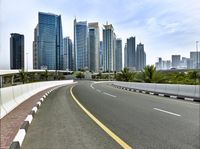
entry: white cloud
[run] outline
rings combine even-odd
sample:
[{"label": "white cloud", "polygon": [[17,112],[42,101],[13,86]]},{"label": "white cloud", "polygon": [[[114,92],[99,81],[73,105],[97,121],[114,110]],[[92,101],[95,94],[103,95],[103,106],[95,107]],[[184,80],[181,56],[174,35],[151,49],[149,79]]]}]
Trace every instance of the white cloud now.
[{"label": "white cloud", "polygon": [[32,45],[34,28],[37,23],[38,11],[50,12],[62,15],[62,19],[63,35],[73,37],[73,20],[76,15],[78,20],[97,21],[103,24],[107,21],[113,24],[116,33],[118,37],[122,37],[124,43],[129,36],[136,36],[137,42],[144,42],[147,53],[147,63],[154,63],[157,57],[170,58],[170,54],[179,53],[185,56],[189,56],[189,51],[195,49],[195,41],[200,39],[200,0],[167,0],[163,1],[157,0],[114,0],[71,0],[27,0],[0,0],[0,24],[1,25],[0,32],[0,69],[5,68],[9,68],[9,43],[10,33],[15,32],[21,33],[25,35],[25,48],[29,53],[29,67],[32,67]]}]

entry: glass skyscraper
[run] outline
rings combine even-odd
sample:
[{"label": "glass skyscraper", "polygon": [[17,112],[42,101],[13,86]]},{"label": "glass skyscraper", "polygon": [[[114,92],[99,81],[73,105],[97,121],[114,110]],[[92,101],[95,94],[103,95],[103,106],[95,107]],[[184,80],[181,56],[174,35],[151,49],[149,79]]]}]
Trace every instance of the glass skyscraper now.
[{"label": "glass skyscraper", "polygon": [[24,35],[23,35],[16,33],[11,33],[10,42],[10,68],[13,69],[23,69],[24,67]]},{"label": "glass skyscraper", "polygon": [[106,71],[111,72],[109,71],[114,71],[114,49],[115,45],[113,44],[115,44],[114,40],[115,38],[114,29],[111,23],[110,25],[106,24],[105,26],[104,24],[103,35],[103,70]]},{"label": "glass skyscraper", "polygon": [[143,70],[143,69],[146,64],[146,54],[144,50],[144,44],[139,43],[137,46],[136,55],[136,66],[137,70]]},{"label": "glass skyscraper", "polygon": [[131,37],[127,39],[127,67],[131,69],[131,70],[135,70],[136,68],[136,59],[135,56],[136,58],[135,49],[135,43],[136,43],[135,39],[136,41],[135,37]]},{"label": "glass skyscraper", "polygon": [[99,70],[99,50],[100,46],[99,41],[99,27],[97,22],[93,23],[89,23],[88,25],[89,29],[89,42],[88,46],[89,52],[89,70],[94,72],[98,72]]},{"label": "glass skyscraper", "polygon": [[115,51],[116,55],[115,53],[116,68],[116,71],[121,71],[122,69],[122,40],[118,38],[116,40],[116,46]]},{"label": "glass skyscraper", "polygon": [[65,70],[67,69],[71,71],[73,70],[74,56],[74,54],[72,46],[72,41],[69,37],[65,37],[67,38],[64,38],[64,43],[63,50],[64,48],[63,61],[63,69]]},{"label": "glass skyscraper", "polygon": [[62,16],[49,13],[39,12],[38,17],[38,24],[35,29],[35,36],[33,44],[33,53],[33,60],[37,61],[32,63],[36,64],[35,65],[34,68],[37,69],[43,69],[58,70],[62,70],[63,68],[63,41],[62,28],[61,17]]},{"label": "glass skyscraper", "polygon": [[88,58],[88,45],[87,47],[88,33],[87,22],[85,21],[77,22],[75,18],[74,23],[74,47],[75,55],[75,59],[76,65],[75,63],[76,70],[84,69],[88,69],[89,68],[88,65],[89,67]]}]

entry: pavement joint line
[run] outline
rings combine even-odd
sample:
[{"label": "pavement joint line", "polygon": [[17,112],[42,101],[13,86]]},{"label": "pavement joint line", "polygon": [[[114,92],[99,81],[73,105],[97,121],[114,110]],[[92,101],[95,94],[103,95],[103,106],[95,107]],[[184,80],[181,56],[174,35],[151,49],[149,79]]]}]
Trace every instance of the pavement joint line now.
[{"label": "pavement joint line", "polygon": [[116,98],[117,96],[110,94],[106,92],[103,92],[103,94]]},{"label": "pavement joint line", "polygon": [[96,91],[101,93],[101,90],[97,89],[96,90]]},{"label": "pavement joint line", "polygon": [[152,108],[155,110],[166,113],[176,116],[180,117],[181,115],[171,112],[164,110],[156,108]]},{"label": "pavement joint line", "polygon": [[93,115],[91,114],[93,113],[89,113],[91,112],[87,110],[78,100],[74,95],[72,91],[72,90],[74,87],[73,85],[70,89],[70,92],[73,99],[77,104],[90,118],[103,130],[113,139],[122,147],[125,149],[131,149],[133,148],[126,143],[113,132],[100,121]]}]

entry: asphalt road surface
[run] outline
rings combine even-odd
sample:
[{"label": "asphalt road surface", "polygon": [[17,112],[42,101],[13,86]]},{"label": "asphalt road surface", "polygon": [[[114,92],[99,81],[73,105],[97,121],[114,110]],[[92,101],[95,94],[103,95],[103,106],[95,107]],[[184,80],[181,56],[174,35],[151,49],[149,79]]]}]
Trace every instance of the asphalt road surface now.
[{"label": "asphalt road surface", "polygon": [[[89,81],[79,81],[72,89],[72,91],[77,100],[92,114],[116,135],[133,148],[136,149],[200,149],[200,124],[199,111],[200,107],[199,103],[190,102],[163,97],[126,91],[114,88],[107,83],[101,83]],[[73,99],[70,92],[71,85],[56,90],[49,96],[37,114],[28,130],[28,132],[22,145],[22,149],[53,149],[68,148],[73,149],[86,148],[93,149],[100,148],[104,149],[111,148],[121,148],[121,146],[115,141],[86,114],[76,103]]]}]

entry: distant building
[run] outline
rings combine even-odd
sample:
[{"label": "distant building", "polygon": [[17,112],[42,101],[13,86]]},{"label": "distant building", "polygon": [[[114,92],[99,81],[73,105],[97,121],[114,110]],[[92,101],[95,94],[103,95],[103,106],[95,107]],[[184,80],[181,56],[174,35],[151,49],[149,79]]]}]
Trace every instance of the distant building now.
[{"label": "distant building", "polygon": [[100,41],[100,53],[99,51],[100,59],[100,70],[103,70],[103,41]]},{"label": "distant building", "polygon": [[74,23],[74,45],[75,57],[75,61],[76,65],[75,63],[76,70],[84,69],[88,69],[89,68],[88,57],[88,48],[87,44],[88,32],[87,21],[83,21],[77,22],[75,18]]},{"label": "distant building", "polygon": [[146,54],[144,50],[144,44],[139,43],[137,46],[136,55],[136,69],[141,71],[141,69],[142,71],[145,65],[146,67]]},{"label": "distant building", "polygon": [[42,69],[44,68],[52,70],[62,70],[63,68],[63,43],[62,26],[61,17],[62,16],[49,13],[39,12],[38,17],[38,24],[35,29],[34,33],[33,52],[33,65],[34,69]]},{"label": "distant building", "polygon": [[155,66],[156,64],[156,70],[169,70],[171,67],[171,61],[169,60],[162,60],[162,58],[158,58],[158,62],[156,62]]},{"label": "distant building", "polygon": [[131,69],[131,70],[135,70],[136,68],[136,58],[135,60],[136,56],[135,58],[136,54],[135,53],[136,39],[135,37],[131,37],[127,39],[127,67]]},{"label": "distant building", "polygon": [[70,37],[67,37],[62,40],[64,40],[63,43],[64,43],[63,46],[64,51],[63,56],[63,68],[64,70],[68,70],[72,71],[74,70],[73,66],[74,66],[73,62],[74,64],[74,53],[72,45],[72,39],[71,41]]},{"label": "distant building", "polygon": [[106,71],[111,72],[109,71],[114,71],[114,46],[115,48],[114,44],[115,44],[114,42],[115,38],[114,29],[111,23],[110,25],[106,24],[105,26],[104,24],[103,35],[103,70]]},{"label": "distant building", "polygon": [[126,42],[124,49],[124,67],[127,67],[127,44]]},{"label": "distant building", "polygon": [[179,55],[172,55],[172,68],[179,68],[180,64],[181,56]]},{"label": "distant building", "polygon": [[122,40],[118,38],[116,40],[116,46],[115,51],[116,55],[115,53],[116,68],[117,73],[118,72],[122,70]]},{"label": "distant building", "polygon": [[199,52],[195,51],[191,51],[190,53],[190,57],[192,65],[192,69],[200,69],[200,52],[198,51]]},{"label": "distant building", "polygon": [[100,47],[99,38],[99,27],[98,22],[94,22],[96,23],[90,23],[88,24],[89,34],[89,38],[88,36],[89,41],[88,45],[89,55],[88,59],[89,63],[89,70],[95,72],[99,72],[99,51]]},{"label": "distant building", "polygon": [[23,69],[24,67],[24,35],[16,33],[11,33],[10,42],[10,68],[13,69]]}]

